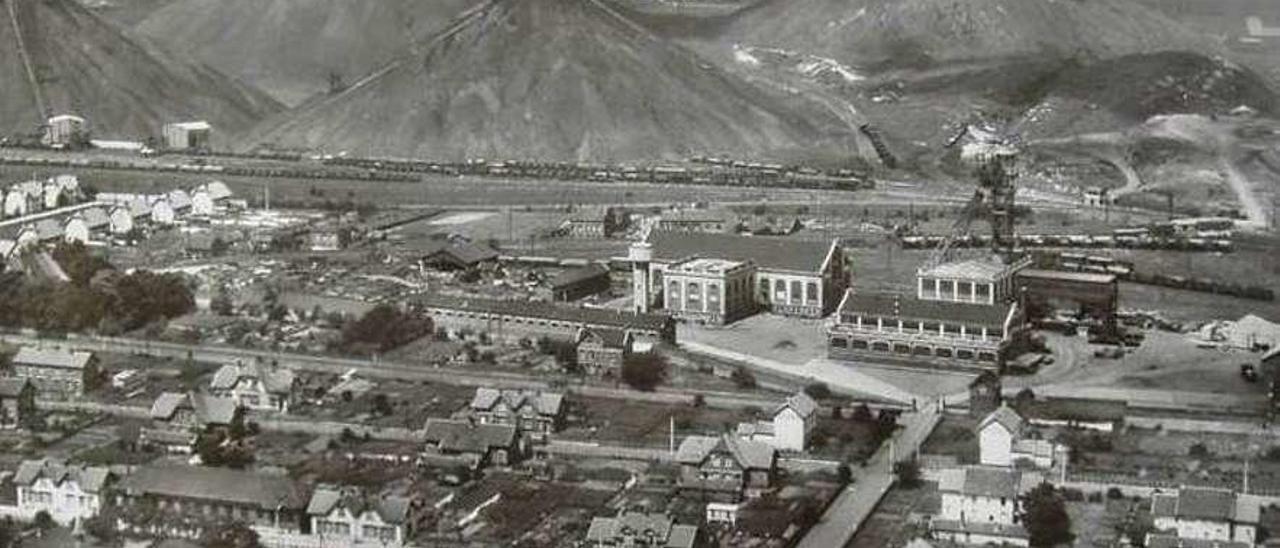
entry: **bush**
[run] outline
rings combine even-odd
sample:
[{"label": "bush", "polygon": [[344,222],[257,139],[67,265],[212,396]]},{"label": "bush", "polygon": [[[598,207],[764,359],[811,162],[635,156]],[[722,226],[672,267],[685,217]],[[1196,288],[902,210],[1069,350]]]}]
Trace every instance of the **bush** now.
[{"label": "bush", "polygon": [[665,358],[658,354],[650,352],[641,354],[634,354],[623,364],[621,375],[623,381],[634,389],[642,391],[652,391],[667,378],[667,363]]},{"label": "bush", "polygon": [[821,400],[830,398],[832,393],[828,386],[824,383],[819,382],[808,385],[804,388],[804,392],[812,398],[816,400]]},{"label": "bush", "polygon": [[363,349],[371,349],[378,352],[386,352],[415,340],[433,332],[433,326],[430,318],[402,311],[397,307],[385,304],[380,304],[367,312],[358,320],[349,323],[343,328],[342,341],[343,349],[349,351]]},{"label": "bush", "polygon": [[921,473],[919,465],[915,460],[906,460],[895,463],[894,468],[894,473],[897,477],[899,484],[905,489],[915,489],[921,485]]},{"label": "bush", "polygon": [[1030,544],[1034,547],[1049,547],[1072,542],[1075,537],[1071,531],[1071,520],[1065,506],[1065,492],[1060,492],[1048,483],[1042,483],[1023,497],[1024,516],[1022,520],[1030,535]]},{"label": "bush", "polygon": [[1198,442],[1189,447],[1188,455],[1193,458],[1204,460],[1212,457],[1212,454],[1206,445],[1202,442]]},{"label": "bush", "polygon": [[1112,487],[1107,490],[1106,495],[1107,499],[1116,500],[1124,498],[1124,494],[1118,487]]},{"label": "bush", "polygon": [[732,373],[731,378],[737,387],[741,389],[751,389],[757,387],[757,381],[753,374],[744,367],[740,366]]}]

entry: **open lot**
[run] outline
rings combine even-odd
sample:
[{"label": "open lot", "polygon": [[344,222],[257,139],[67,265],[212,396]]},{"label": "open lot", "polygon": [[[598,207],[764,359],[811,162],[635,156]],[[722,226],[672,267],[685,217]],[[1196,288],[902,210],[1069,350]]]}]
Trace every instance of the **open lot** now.
[{"label": "open lot", "polygon": [[934,514],[940,511],[941,500],[936,483],[925,481],[915,489],[892,488],[845,548],[899,548],[905,546],[912,539],[922,537],[928,530],[923,516]]}]

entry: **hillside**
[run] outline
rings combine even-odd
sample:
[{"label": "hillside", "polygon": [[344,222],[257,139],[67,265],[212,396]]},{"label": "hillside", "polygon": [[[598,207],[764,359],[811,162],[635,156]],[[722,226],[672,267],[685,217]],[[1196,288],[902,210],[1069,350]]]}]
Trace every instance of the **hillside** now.
[{"label": "hillside", "polygon": [[188,54],[227,74],[254,85],[289,105],[297,105],[316,93],[328,91],[332,74],[349,83],[384,65],[416,40],[438,31],[475,0],[173,0],[137,24],[136,31],[164,47]]},{"label": "hillside", "polygon": [[785,48],[805,53],[830,56],[844,63],[862,66],[913,64],[1026,56],[1081,56],[1093,58],[1175,49],[1206,50],[1213,47],[1208,39],[1185,28],[1163,14],[1131,0],[767,0],[738,18],[718,37],[724,43]]},{"label": "hillside", "polygon": [[52,113],[74,112],[89,119],[96,137],[139,138],[159,134],[162,123],[175,120],[206,118],[222,132],[241,131],[280,108],[279,104],[263,95],[235,84],[216,71],[169,56],[129,38],[120,30],[72,0],[0,0],[0,134],[25,134],[33,132],[45,119],[36,106],[36,99],[9,13],[12,6],[41,96]]},{"label": "hillside", "polygon": [[781,100],[654,36],[595,0],[493,0],[419,46],[385,69],[340,94],[316,100],[261,127],[250,141],[260,144],[377,154],[439,158],[493,157],[574,160],[630,160],[685,157],[701,153],[778,156],[843,142],[850,128],[825,109],[799,99]]}]

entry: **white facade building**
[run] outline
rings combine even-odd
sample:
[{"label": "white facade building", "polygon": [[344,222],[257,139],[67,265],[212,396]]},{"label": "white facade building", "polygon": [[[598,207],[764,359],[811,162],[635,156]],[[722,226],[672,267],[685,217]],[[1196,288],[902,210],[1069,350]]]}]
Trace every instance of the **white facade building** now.
[{"label": "white facade building", "polygon": [[1241,495],[1229,490],[1201,487],[1184,487],[1173,493],[1157,493],[1152,496],[1152,514],[1157,532],[1148,537],[1170,537],[1223,543],[1223,547],[1250,546],[1255,545],[1262,503],[1259,498],[1249,495]]},{"label": "white facade building", "polygon": [[294,399],[294,393],[298,383],[296,376],[291,370],[275,367],[270,367],[260,362],[246,363],[238,362],[225,365],[216,372],[211,382],[210,391],[213,395],[232,398],[243,408],[260,411],[287,413]]},{"label": "white facade building", "polygon": [[781,451],[791,451],[802,452],[806,450],[809,437],[817,421],[817,413],[820,408],[819,404],[804,392],[798,392],[790,397],[774,411],[771,421],[761,421],[754,423],[740,423],[737,430],[739,437],[766,443]]},{"label": "white facade building", "polygon": [[1026,421],[1014,410],[1006,405],[1002,405],[986,417],[979,423],[978,432],[980,454],[979,459],[980,464],[990,466],[1013,466],[1020,462],[1028,463],[1040,469],[1048,469],[1065,463],[1068,456],[1068,450],[1065,446],[1041,439],[1033,439],[1026,436],[1029,429]]},{"label": "white facade building", "polygon": [[1020,522],[1020,506],[1018,498],[1021,490],[1021,475],[1019,471],[1004,467],[973,466],[943,470],[939,482],[939,489],[942,499],[941,512],[930,522],[930,528],[936,538],[964,544],[1004,544],[1016,546],[1029,546],[1029,534]]},{"label": "white facade building", "polygon": [[47,512],[54,521],[63,526],[72,526],[97,515],[103,504],[103,489],[113,477],[108,469],[103,467],[70,466],[61,462],[49,460],[24,461],[14,476],[13,481],[16,487],[18,516],[22,519],[33,520],[38,513]]}]

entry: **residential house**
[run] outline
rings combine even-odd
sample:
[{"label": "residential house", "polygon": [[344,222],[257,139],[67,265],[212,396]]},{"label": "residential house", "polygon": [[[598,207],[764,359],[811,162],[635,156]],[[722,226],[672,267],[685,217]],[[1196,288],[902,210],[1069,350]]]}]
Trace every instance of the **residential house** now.
[{"label": "residential house", "polygon": [[939,479],[939,489],[942,499],[941,512],[930,521],[930,529],[936,539],[971,545],[994,544],[1029,547],[1029,534],[1020,522],[1021,516],[1019,497],[1021,490],[1021,473],[1015,469],[1004,467],[971,466],[943,470]]},{"label": "residential house", "polygon": [[672,232],[724,233],[729,225],[728,215],[717,212],[699,209],[685,209],[683,210],[673,210],[662,213],[656,225],[657,230]]},{"label": "residential house", "polygon": [[1051,468],[1060,463],[1065,463],[1068,453],[1067,447],[1046,440],[1029,438],[1030,429],[1021,415],[1014,409],[1006,405],[1002,405],[981,420],[978,426],[978,434],[980,454],[979,461],[981,465],[1013,467],[1017,462],[1024,462],[1041,469]]},{"label": "residential house", "polygon": [[1184,486],[1175,492],[1155,493],[1152,497],[1152,515],[1156,532],[1149,535],[1149,539],[1156,537],[1173,537],[1180,540],[1199,541],[1212,541],[1225,548],[1253,546],[1256,542],[1262,502],[1257,496],[1244,495],[1225,489]]},{"label": "residential house", "polygon": [[560,228],[561,232],[571,237],[582,238],[606,238],[611,237],[626,229],[627,223],[627,215],[616,208],[607,208],[602,210],[589,210],[576,212],[563,222]]},{"label": "residential house", "polygon": [[243,408],[256,411],[287,413],[295,400],[299,381],[291,369],[266,364],[262,359],[246,362],[238,361],[224,365],[215,373],[210,386],[210,393],[216,396],[232,398]]},{"label": "residential house", "polygon": [[35,398],[36,390],[34,384],[27,378],[6,378],[0,380],[0,429],[12,429],[21,427],[32,417],[35,410]]},{"label": "residential house", "polygon": [[467,420],[431,419],[427,420],[423,433],[425,443],[423,457],[424,461],[463,464],[474,470],[490,465],[504,466],[518,462],[523,453],[516,426],[509,424],[478,424]]},{"label": "residential house", "polygon": [[418,528],[424,508],[423,501],[419,498],[397,495],[368,495],[359,488],[349,486],[319,485],[312,494],[306,510],[309,517],[311,534],[318,538],[322,546],[371,547],[401,547],[406,545]]},{"label": "residential house", "polygon": [[676,454],[676,462],[682,467],[678,484],[680,489],[699,492],[733,501],[741,500],[745,496],[757,496],[771,487],[776,470],[776,450],[768,444],[727,435],[718,437],[694,435],[686,437],[681,443]]},{"label": "residential house", "polygon": [[441,239],[430,241],[421,253],[423,265],[442,270],[465,270],[478,267],[484,264],[496,261],[499,255],[497,251],[486,245],[458,239]]},{"label": "residential house", "polygon": [[655,513],[629,512],[624,510],[614,517],[599,517],[593,518],[586,534],[584,548],[628,547],[663,548],[692,548],[701,545],[697,525],[677,524],[670,515]]},{"label": "residential house", "polygon": [[216,396],[199,392],[182,393],[164,392],[158,396],[150,410],[152,425],[141,430],[139,441],[140,445],[160,447],[171,453],[187,454],[192,452],[199,434],[210,428],[225,428],[231,425],[240,411],[236,399]]},{"label": "residential house", "polygon": [[60,525],[71,527],[97,515],[104,505],[103,497],[106,488],[116,477],[105,467],[97,466],[69,465],[64,462],[46,459],[23,461],[12,479],[17,491],[17,514],[21,519],[32,520],[39,512],[46,512]]},{"label": "residential house", "polygon": [[244,523],[257,532],[266,546],[285,545],[277,540],[294,538],[305,533],[306,508],[309,495],[304,487],[287,476],[224,468],[152,464],[139,467],[119,482],[112,492],[115,506],[119,508],[117,527],[123,532],[162,538],[199,538],[206,530],[233,522]]},{"label": "residential house", "polygon": [[61,399],[74,399],[85,395],[87,389],[95,384],[100,375],[99,361],[92,352],[66,350],[62,348],[31,346],[23,346],[11,360],[13,377],[30,379],[42,397]]},{"label": "residential house", "polygon": [[610,272],[608,268],[597,264],[593,264],[582,267],[567,269],[551,279],[549,285],[552,301],[569,302],[609,291],[611,284]]},{"label": "residential house", "polygon": [[89,243],[91,230],[83,213],[75,213],[64,220],[63,225],[63,240],[66,242],[78,242],[84,244]]},{"label": "residential house", "polygon": [[615,328],[592,328],[584,327],[579,329],[576,339],[576,352],[578,365],[592,375],[610,374],[619,376],[623,365],[630,356],[634,347],[634,338],[629,331]]},{"label": "residential house", "polygon": [[117,235],[127,234],[134,229],[134,216],[128,205],[118,205],[110,206],[109,214],[110,222],[110,233]]},{"label": "residential house", "polygon": [[482,425],[493,424],[510,425],[515,426],[520,434],[527,434],[538,439],[543,439],[549,434],[557,431],[564,417],[564,395],[559,393],[512,390],[501,390],[483,387],[478,388],[468,408],[469,415]]},{"label": "residential house", "polygon": [[166,195],[157,195],[148,197],[149,208],[151,220],[158,225],[171,225],[175,223],[177,219],[177,211]]},{"label": "residential house", "polygon": [[804,392],[798,392],[790,397],[775,409],[771,421],[760,421],[753,423],[740,423],[737,430],[739,437],[766,443],[778,450],[801,452],[806,450],[809,437],[817,422],[817,413],[821,406]]}]

